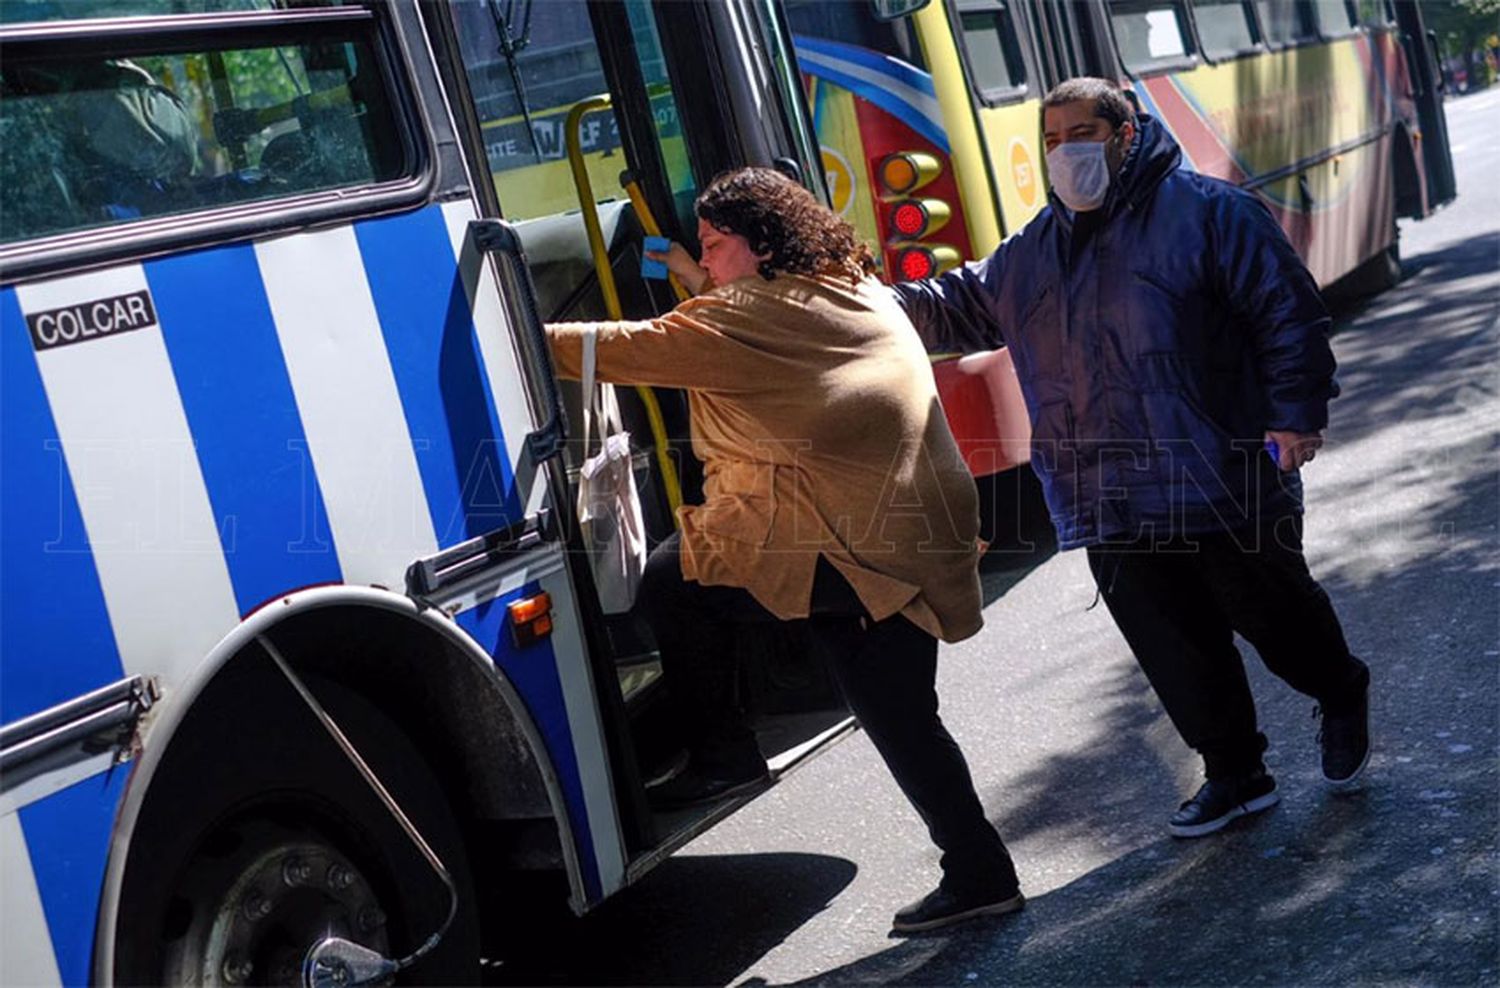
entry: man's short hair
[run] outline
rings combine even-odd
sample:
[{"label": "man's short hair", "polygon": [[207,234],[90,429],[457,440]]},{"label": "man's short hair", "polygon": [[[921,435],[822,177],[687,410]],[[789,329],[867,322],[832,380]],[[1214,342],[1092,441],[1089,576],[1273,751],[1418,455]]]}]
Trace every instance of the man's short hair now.
[{"label": "man's short hair", "polygon": [[1043,101],[1042,109],[1044,114],[1047,108],[1084,101],[1093,102],[1095,115],[1105,120],[1115,129],[1128,120],[1134,121],[1135,114],[1132,105],[1122,92],[1113,84],[1103,79],[1092,77],[1078,77],[1063,81],[1049,91]]}]

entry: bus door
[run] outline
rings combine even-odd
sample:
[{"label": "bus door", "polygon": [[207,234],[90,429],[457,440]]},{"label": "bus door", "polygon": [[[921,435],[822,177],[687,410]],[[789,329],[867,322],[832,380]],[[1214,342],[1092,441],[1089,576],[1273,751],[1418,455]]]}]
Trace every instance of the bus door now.
[{"label": "bus door", "polygon": [[1443,77],[1434,34],[1426,29],[1419,3],[1408,0],[1397,0],[1393,4],[1406,51],[1412,95],[1416,103],[1421,139],[1426,188],[1425,210],[1429,211],[1452,200],[1456,195],[1456,181],[1443,106]]},{"label": "bus door", "polygon": [[[694,199],[715,174],[745,164],[776,166],[821,186],[808,160],[811,144],[795,106],[777,98],[777,74],[793,64],[756,5],[639,0],[550,0],[540,3],[468,0],[425,8],[445,23],[436,40],[451,47],[447,84],[455,99],[471,171],[480,176],[486,211],[513,227],[525,251],[542,321],[650,318],[680,301],[669,282],[642,277],[643,236],[658,231],[697,252]],[[636,613],[604,614],[586,591],[579,595],[602,705],[618,711],[611,752],[620,819],[631,859],[626,882],[744,801],[740,799],[669,814],[652,814],[644,798],[644,785],[679,769],[683,752],[649,628]],[[789,767],[823,742],[848,729],[850,720],[830,680],[793,638],[771,629],[746,633],[739,653],[742,692],[773,772]],[[618,388],[652,547],[674,531],[676,506],[701,499],[701,467],[690,452],[688,394],[674,389]],[[566,448],[567,490],[554,496],[554,506],[565,513],[576,491],[583,395],[575,382],[559,382],[573,434]],[[592,575],[574,552],[574,583],[592,587]]]}]

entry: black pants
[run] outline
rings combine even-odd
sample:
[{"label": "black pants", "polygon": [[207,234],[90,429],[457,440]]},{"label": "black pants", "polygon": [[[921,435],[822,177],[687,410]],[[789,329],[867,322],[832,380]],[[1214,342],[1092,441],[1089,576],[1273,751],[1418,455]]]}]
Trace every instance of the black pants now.
[{"label": "black pants", "polygon": [[[882,622],[871,621],[854,592],[830,564],[820,560],[806,629],[813,647],[824,656],[850,708],[902,790],[927,825],[932,841],[942,850],[943,885],[958,891],[988,892],[1015,884],[1014,868],[1003,842],[984,814],[962,752],[940,720],[935,686],[937,640],[899,615]],[[656,636],[666,678],[686,723],[696,759],[724,765],[764,764],[754,738],[735,702],[736,672],[733,661],[737,625],[778,621],[743,588],[703,586],[682,577],[679,539],[675,534],[651,553],[639,600]]]},{"label": "black pants", "polygon": [[1208,778],[1235,777],[1263,767],[1264,735],[1258,731],[1252,695],[1233,636],[1236,631],[1254,646],[1268,668],[1293,688],[1335,709],[1368,684],[1368,668],[1351,654],[1327,594],[1310,573],[1302,552],[1301,516],[1286,516],[1247,532],[1191,536],[1197,548],[1169,552],[1146,545],[1095,545],[1087,549],[1090,567],[1108,609],[1184,741],[1203,756]]}]

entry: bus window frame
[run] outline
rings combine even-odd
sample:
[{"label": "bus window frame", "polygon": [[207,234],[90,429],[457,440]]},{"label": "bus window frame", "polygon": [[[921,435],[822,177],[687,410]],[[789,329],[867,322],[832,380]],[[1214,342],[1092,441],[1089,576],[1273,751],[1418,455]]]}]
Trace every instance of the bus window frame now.
[{"label": "bus window frame", "polygon": [[1168,2],[1179,14],[1179,24],[1185,25],[1184,40],[1194,46],[1195,51],[1154,62],[1140,70],[1126,63],[1120,48],[1114,22],[1113,10],[1114,0],[1102,0],[1105,25],[1109,33],[1109,39],[1113,57],[1128,79],[1144,79],[1166,74],[1190,71],[1205,63],[1191,7],[1187,0],[1162,0],[1163,4]]},{"label": "bus window frame", "polygon": [[1243,15],[1247,16],[1247,23],[1252,35],[1252,43],[1247,47],[1239,48],[1232,52],[1216,55],[1207,51],[1204,45],[1197,19],[1198,8],[1196,0],[1190,0],[1188,7],[1197,53],[1206,65],[1216,66],[1230,63],[1246,58],[1265,54],[1269,50],[1261,31],[1259,21],[1254,17],[1253,0],[1237,0]]},{"label": "bus window frame", "polygon": [[[1039,94],[1045,90],[1034,86],[1033,81],[1042,78],[1035,43],[1029,22],[1023,25],[1023,12],[1016,0],[950,0],[947,6],[947,14],[971,94],[984,108],[995,108],[1014,105],[1032,98],[1033,91]],[[1003,14],[1011,27],[1026,78],[1022,85],[1002,88],[981,88],[974,70],[962,19],[964,13]]]},{"label": "bus window frame", "polygon": [[162,215],[125,220],[0,245],[0,285],[106,266],[130,260],[262,238],[270,235],[401,211],[427,202],[440,184],[435,150],[439,145],[419,94],[426,82],[417,80],[397,16],[386,3],[286,10],[25,22],[0,29],[0,45],[82,53],[93,59],[284,45],[290,32],[348,29],[350,34],[368,39],[395,122],[404,160],[400,177],[382,182],[343,186]]}]

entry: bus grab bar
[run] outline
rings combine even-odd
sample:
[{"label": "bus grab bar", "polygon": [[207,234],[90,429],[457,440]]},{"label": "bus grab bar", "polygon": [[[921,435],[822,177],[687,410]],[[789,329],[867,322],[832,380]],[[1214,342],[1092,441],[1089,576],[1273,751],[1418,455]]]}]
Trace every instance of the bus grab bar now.
[{"label": "bus grab bar", "polygon": [[[590,112],[611,108],[613,102],[607,93],[580,101],[571,108],[566,119],[565,129],[567,153],[593,260],[608,314],[614,321],[623,319],[622,308],[598,217],[597,208],[581,147],[581,120]],[[636,391],[645,408],[652,433],[655,451],[673,521],[677,525],[677,510],[682,504],[681,488],[676,469],[671,459],[666,426],[655,393],[648,386],[636,386]]]}]

